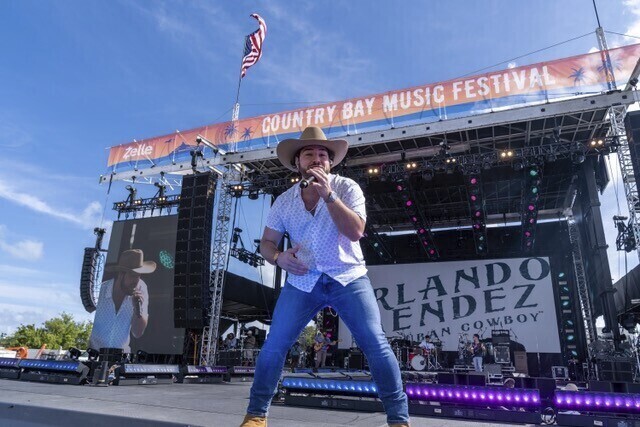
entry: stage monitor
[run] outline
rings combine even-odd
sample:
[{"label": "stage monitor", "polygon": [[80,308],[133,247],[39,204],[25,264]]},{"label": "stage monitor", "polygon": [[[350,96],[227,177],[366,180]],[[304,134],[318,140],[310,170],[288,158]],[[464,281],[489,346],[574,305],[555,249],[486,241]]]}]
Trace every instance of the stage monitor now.
[{"label": "stage monitor", "polygon": [[150,354],[183,354],[184,328],[174,328],[173,309],[174,259],[177,224],[177,217],[172,215],[151,218],[133,219],[115,222],[111,234],[103,279],[101,283],[94,323],[89,345],[93,348],[122,348],[125,353],[134,353],[140,350]]}]

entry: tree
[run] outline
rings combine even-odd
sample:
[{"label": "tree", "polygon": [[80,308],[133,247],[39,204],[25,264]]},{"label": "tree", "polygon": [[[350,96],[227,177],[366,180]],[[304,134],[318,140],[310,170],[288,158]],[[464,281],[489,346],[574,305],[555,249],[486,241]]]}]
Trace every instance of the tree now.
[{"label": "tree", "polygon": [[33,324],[27,325],[20,325],[14,334],[4,337],[1,344],[8,347],[16,347],[39,348],[45,343],[49,349],[60,348],[67,349],[71,347],[75,347],[81,349],[87,349],[89,338],[92,328],[92,322],[78,322],[74,320],[73,315],[63,312],[59,317],[55,317],[44,322],[42,327],[37,327]]},{"label": "tree", "polygon": [[316,326],[306,326],[301,335],[299,339],[299,340],[305,347],[313,345],[315,341],[314,341],[317,329]]}]

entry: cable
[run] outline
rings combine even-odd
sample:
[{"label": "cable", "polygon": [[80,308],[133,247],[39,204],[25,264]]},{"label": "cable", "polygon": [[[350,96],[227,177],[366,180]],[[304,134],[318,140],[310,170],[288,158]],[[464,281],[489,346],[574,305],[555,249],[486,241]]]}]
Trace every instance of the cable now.
[{"label": "cable", "polygon": [[518,56],[492,65],[467,73],[458,77],[465,77],[494,67],[506,63],[543,51],[569,42],[577,40],[584,37],[592,35],[594,33],[590,32],[552,45]]},{"label": "cable", "polygon": [[638,39],[640,39],[640,36],[636,36],[627,34],[624,34],[612,31],[603,31],[606,33],[614,34],[616,35],[633,38]]}]

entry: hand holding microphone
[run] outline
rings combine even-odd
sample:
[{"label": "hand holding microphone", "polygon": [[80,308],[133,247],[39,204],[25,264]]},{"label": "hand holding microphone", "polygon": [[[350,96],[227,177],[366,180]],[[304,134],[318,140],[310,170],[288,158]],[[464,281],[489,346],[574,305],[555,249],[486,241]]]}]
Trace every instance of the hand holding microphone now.
[{"label": "hand holding microphone", "polygon": [[309,178],[303,179],[300,182],[300,187],[303,188],[303,189],[308,187],[312,182],[316,181],[316,180],[315,176],[310,176]]}]

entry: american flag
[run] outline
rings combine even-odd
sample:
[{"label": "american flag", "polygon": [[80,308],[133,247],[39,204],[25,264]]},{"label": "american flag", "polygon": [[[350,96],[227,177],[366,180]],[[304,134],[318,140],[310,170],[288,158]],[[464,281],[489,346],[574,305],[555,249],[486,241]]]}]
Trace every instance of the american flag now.
[{"label": "american flag", "polygon": [[245,47],[241,70],[241,78],[245,76],[247,69],[259,61],[262,54],[262,46],[266,35],[267,29],[266,24],[262,18],[257,14],[249,15],[259,22],[259,29],[245,37]]}]

